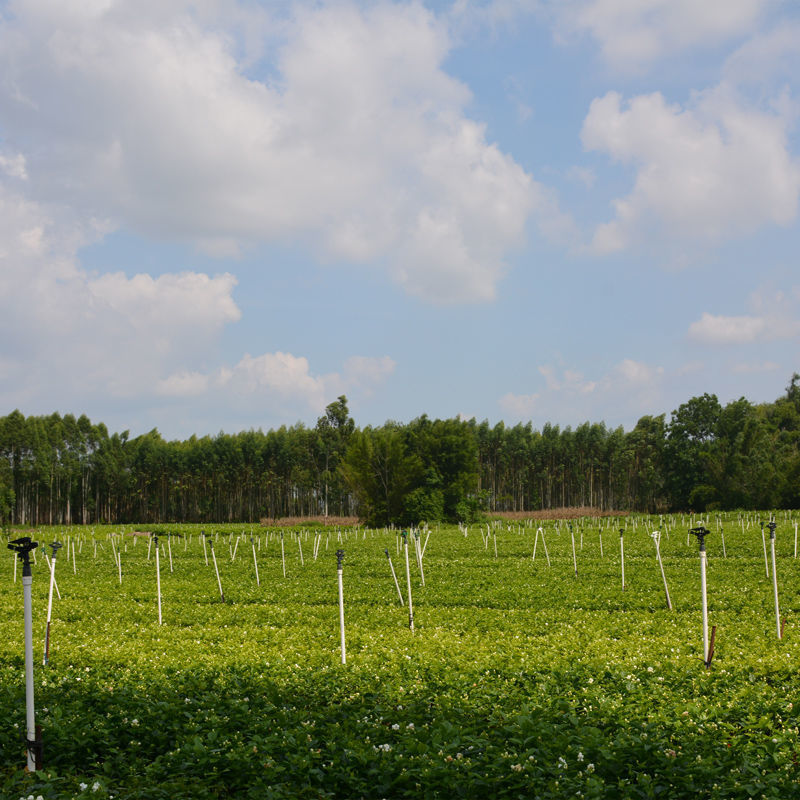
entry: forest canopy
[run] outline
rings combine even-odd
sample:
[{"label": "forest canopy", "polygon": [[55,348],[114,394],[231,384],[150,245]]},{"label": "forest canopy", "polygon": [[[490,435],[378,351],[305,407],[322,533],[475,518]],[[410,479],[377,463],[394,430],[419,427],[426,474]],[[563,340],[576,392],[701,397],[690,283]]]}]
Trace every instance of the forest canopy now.
[{"label": "forest canopy", "polygon": [[18,409],[0,419],[0,518],[4,525],[198,522],[220,523],[292,516],[357,516],[374,525],[477,519],[483,512],[536,510],[585,505],[606,511],[663,511],[800,507],[800,375],[794,373],[785,394],[772,403],[754,404],[742,397],[723,406],[713,393],[692,398],[667,415],[643,416],[631,431],[586,421],[575,428],[546,424],[538,431],[530,423],[511,426],[458,418],[434,421],[424,415],[406,424],[389,420],[381,426],[357,428],[343,395],[328,406],[313,428],[304,425],[165,441],[156,429],[131,439],[128,431],[110,433],[104,424],[70,414],[26,417]]}]

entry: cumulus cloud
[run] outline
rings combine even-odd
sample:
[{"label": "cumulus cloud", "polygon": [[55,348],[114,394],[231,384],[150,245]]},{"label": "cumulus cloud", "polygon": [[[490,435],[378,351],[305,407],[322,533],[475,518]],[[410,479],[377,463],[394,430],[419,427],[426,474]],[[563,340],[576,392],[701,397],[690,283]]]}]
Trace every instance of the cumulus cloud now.
[{"label": "cumulus cloud", "polygon": [[579,371],[547,365],[538,366],[538,371],[546,383],[543,390],[528,394],[517,394],[509,391],[499,399],[498,404],[503,413],[513,420],[527,420],[536,415],[541,422],[568,418],[572,424],[582,418],[618,418],[623,411],[626,415],[634,413],[652,413],[654,405],[658,402],[665,374],[665,368],[626,358],[601,375],[590,380]]},{"label": "cumulus cloud", "polygon": [[687,108],[668,103],[660,93],[637,96],[626,102],[615,91],[593,101],[580,133],[585,149],[603,152],[622,164],[634,166],[636,174],[633,190],[626,196],[615,200],[615,219],[596,227],[592,247],[599,253],[615,252],[649,239],[681,241],[696,245],[717,244],[723,237],[742,235],[768,224],[787,225],[796,218],[800,183],[800,166],[787,149],[787,122],[782,116],[745,107],[730,89],[721,86],[714,90],[697,94]]},{"label": "cumulus cloud", "polygon": [[778,81],[794,81],[800,70],[800,50],[796,44],[800,39],[800,22],[784,19],[779,26],[754,35],[729,56],[724,65],[723,71],[726,79],[737,84],[757,84]]},{"label": "cumulus cloud", "polygon": [[[96,276],[83,269],[77,259],[77,250],[100,234],[90,226],[61,222],[45,207],[20,196],[0,181],[0,333],[8,348],[7,373],[34,395],[50,395],[52,386],[59,386],[59,402],[71,395],[98,392],[124,397],[150,392],[161,375],[179,364],[196,359],[215,341],[224,326],[239,319],[240,313],[232,295],[237,280],[230,274],[212,276],[190,271],[153,277],[144,273],[128,276],[120,272]],[[6,386],[6,397],[14,387]]]},{"label": "cumulus cloud", "polygon": [[800,319],[798,319],[798,306],[800,306],[800,287],[794,287],[791,292],[759,290],[751,294],[748,301],[754,313],[736,316],[716,315],[704,311],[699,319],[690,324],[688,331],[689,339],[702,344],[717,345],[730,345],[791,339],[800,336]]},{"label": "cumulus cloud", "polygon": [[[120,2],[61,4],[39,1],[11,4],[12,13],[0,22],[0,110],[8,136],[27,145],[25,165],[40,198],[68,202],[90,214],[153,235],[191,241],[208,253],[229,256],[253,243],[304,240],[325,258],[380,265],[408,292],[439,303],[490,300],[504,271],[508,252],[523,242],[528,218],[540,215],[546,229],[564,222],[551,197],[513,159],[487,140],[485,127],[465,114],[471,93],[441,68],[451,45],[445,25],[420,4],[380,4],[360,7],[351,2],[298,7],[293,18],[276,21],[264,13],[257,18],[262,48],[243,46],[242,6],[234,2],[139,4]],[[226,16],[229,10],[235,23],[216,28]],[[59,130],[58,146],[50,146],[51,131]]]},{"label": "cumulus cloud", "polygon": [[756,362],[741,362],[734,365],[732,371],[738,374],[756,374],[772,372],[776,371],[782,367],[774,361]]},{"label": "cumulus cloud", "polygon": [[272,408],[293,408],[297,413],[306,412],[320,413],[332,398],[342,394],[368,395],[387,380],[394,371],[395,363],[389,356],[378,357],[354,356],[346,360],[341,371],[322,375],[313,375],[308,358],[281,352],[253,356],[246,354],[234,366],[223,366],[209,373],[178,371],[158,382],[157,392],[165,397],[203,399],[204,403],[232,402],[239,407],[253,407],[265,403]]},{"label": "cumulus cloud", "polygon": [[753,342],[763,337],[767,329],[766,322],[763,318],[745,315],[735,316],[713,315],[705,311],[700,319],[690,324],[689,329],[689,338],[699,342],[710,344],[739,344]]},{"label": "cumulus cloud", "polygon": [[759,0],[640,0],[551,0],[548,5],[554,16],[557,36],[563,40],[584,34],[591,36],[597,43],[605,60],[617,69],[640,69],[663,57],[699,46],[708,47],[754,32],[767,4]]}]

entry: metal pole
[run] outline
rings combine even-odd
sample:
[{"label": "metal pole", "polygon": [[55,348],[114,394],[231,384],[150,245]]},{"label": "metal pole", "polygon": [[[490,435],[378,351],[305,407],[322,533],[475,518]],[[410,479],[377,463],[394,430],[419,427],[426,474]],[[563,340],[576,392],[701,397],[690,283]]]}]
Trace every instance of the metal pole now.
[{"label": "metal pole", "polygon": [[409,601],[408,605],[409,611],[409,626],[412,633],[414,633],[414,628],[413,609],[411,589],[410,568],[408,550],[407,532],[403,531],[402,533],[404,550],[407,582],[407,588]]},{"label": "metal pole", "polygon": [[24,606],[24,641],[25,663],[26,707],[27,771],[34,772],[41,767],[41,742],[37,735],[35,720],[32,626],[32,575],[30,559],[31,552],[38,546],[38,542],[33,542],[28,536],[9,542],[8,547],[16,553],[23,565],[22,577]]},{"label": "metal pole", "polygon": [[386,548],[385,553],[389,562],[391,571],[401,604],[404,605],[404,602],[397,577],[389,554],[388,548]]},{"label": "metal pole", "polygon": [[624,529],[621,528],[619,531],[620,535],[620,541],[621,563],[621,574],[622,586],[623,592],[626,588],[625,581],[625,573],[624,550]]},{"label": "metal pole", "polygon": [[778,639],[782,638],[779,604],[776,568],[776,562],[775,547],[776,535],[775,533],[776,525],[775,521],[771,521],[768,526],[770,531],[770,540],[772,567],[773,587],[775,613],[776,621],[776,627]]},{"label": "metal pole", "polygon": [[342,563],[344,556],[344,549],[339,549],[336,551],[337,561],[338,592],[339,598],[339,613],[340,629],[341,651],[341,663],[346,664],[346,658],[344,616],[343,583],[343,576]]},{"label": "metal pole", "polygon": [[283,573],[284,579],[286,576],[285,558],[284,545],[284,536],[283,531],[280,532],[281,548],[281,553]]},{"label": "metal pole", "polygon": [[765,563],[766,577],[769,578],[770,576],[769,569],[769,565],[766,545],[766,541],[764,531],[764,525],[763,520],[760,524],[761,528],[762,540],[764,557]]}]

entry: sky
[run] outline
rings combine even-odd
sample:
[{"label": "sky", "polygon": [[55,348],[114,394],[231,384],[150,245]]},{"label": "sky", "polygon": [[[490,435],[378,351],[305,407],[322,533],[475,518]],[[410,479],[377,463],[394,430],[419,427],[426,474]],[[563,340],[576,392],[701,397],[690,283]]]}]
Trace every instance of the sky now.
[{"label": "sky", "polygon": [[114,431],[159,431],[169,439],[314,422],[343,393],[359,427],[421,416],[576,426],[587,420],[631,429],[643,414],[667,414],[696,394],[766,403],[779,397],[800,365],[800,4],[770,0],[458,0],[434,2],[187,0],[0,0],[0,414],[84,413]]}]

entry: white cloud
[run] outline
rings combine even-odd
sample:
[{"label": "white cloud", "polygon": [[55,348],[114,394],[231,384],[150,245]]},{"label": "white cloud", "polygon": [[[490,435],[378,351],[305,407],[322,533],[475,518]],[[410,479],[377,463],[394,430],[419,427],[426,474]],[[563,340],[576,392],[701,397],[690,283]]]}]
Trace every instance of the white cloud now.
[{"label": "white cloud", "polygon": [[24,155],[20,153],[13,155],[4,155],[0,152],[0,169],[10,177],[22,180],[27,180],[28,176],[26,166],[26,160]]},{"label": "white cloud", "polygon": [[744,315],[740,316],[731,316],[713,315],[705,311],[699,320],[689,324],[689,338],[702,343],[715,344],[741,344],[756,341],[762,338],[767,330],[766,322],[763,318]]},{"label": "white cloud", "polygon": [[597,42],[605,60],[618,69],[640,69],[665,56],[696,47],[707,48],[754,31],[767,5],[763,0],[640,0],[551,0],[548,4],[555,18],[557,36],[566,39],[582,34],[588,34]]},{"label": "white cloud", "polygon": [[780,25],[770,30],[755,35],[743,44],[726,60],[723,71],[727,80],[738,84],[773,83],[777,80],[782,81],[794,81],[800,71],[800,49],[797,44],[800,39],[800,22],[784,18]]},{"label": "white cloud", "polygon": [[352,356],[344,362],[342,371],[323,375],[313,375],[307,358],[281,352],[252,356],[247,354],[234,366],[223,366],[209,373],[178,371],[158,382],[158,391],[162,396],[175,398],[190,397],[204,405],[218,405],[229,403],[239,408],[280,410],[285,414],[289,408],[299,416],[308,412],[320,413],[331,399],[342,394],[368,396],[378,387],[385,383],[394,371],[395,363],[389,356],[378,357]]},{"label": "white cloud", "polygon": [[594,251],[604,253],[614,252],[647,241],[663,244],[666,240],[702,245],[717,243],[724,237],[742,235],[768,224],[788,225],[796,218],[800,183],[800,166],[787,149],[786,119],[747,108],[723,85],[715,90],[697,94],[688,108],[668,103],[660,93],[637,96],[625,103],[615,91],[593,101],[580,134],[585,148],[605,152],[618,162],[635,166],[636,178],[631,194],[615,200],[616,218],[597,227],[593,241]]},{"label": "white cloud", "polygon": [[99,235],[94,228],[60,220],[46,207],[22,197],[0,182],[0,334],[7,347],[8,357],[5,368],[12,378],[2,396],[9,399],[17,390],[13,384],[25,385],[31,397],[52,397],[54,385],[58,387],[56,402],[95,394],[129,397],[150,393],[162,376],[179,365],[200,358],[226,324],[236,321],[241,315],[231,295],[236,281],[230,274],[211,276],[189,271],[152,277],[143,273],[129,277],[120,272],[97,276],[87,273],[77,262],[76,251]]},{"label": "white cloud", "polygon": [[750,363],[743,362],[735,364],[732,369],[733,372],[739,374],[758,374],[762,373],[773,372],[781,368],[779,364],[771,361],[764,361],[766,362]]},{"label": "white cloud", "polygon": [[564,368],[559,370],[550,365],[542,365],[537,368],[546,383],[543,390],[529,394],[506,393],[497,401],[501,410],[511,418],[517,420],[531,419],[535,413],[541,422],[568,419],[572,425],[581,419],[599,420],[605,416],[613,419],[623,412],[627,415],[634,414],[652,413],[655,404],[659,401],[665,373],[664,369],[626,358],[605,373],[594,379],[588,379],[579,371]]},{"label": "white cloud", "polygon": [[[322,256],[382,265],[408,292],[438,303],[490,300],[504,271],[507,252],[523,243],[528,218],[535,213],[548,228],[560,217],[550,197],[512,158],[487,141],[485,127],[465,116],[470,91],[441,68],[451,45],[445,26],[420,4],[382,4],[360,8],[352,2],[297,7],[295,19],[276,22],[264,14],[256,18],[268,79],[245,76],[259,44],[243,45],[242,7],[235,3],[61,4],[20,2],[0,25],[0,110],[8,136],[26,144],[27,171],[39,197],[71,204],[86,214],[102,216],[152,235],[192,241],[206,252],[227,257],[254,242],[300,240],[311,243]],[[219,25],[229,11],[234,23],[212,29],[206,21]],[[53,131],[58,130],[58,146],[49,142]]]},{"label": "white cloud", "polygon": [[534,415],[540,395],[539,393],[527,394],[515,394],[509,392],[500,398],[498,402],[501,411],[516,420],[529,419]]},{"label": "white cloud", "polygon": [[800,310],[800,287],[796,286],[789,292],[760,289],[750,294],[748,303],[754,313],[736,316],[716,315],[704,311],[700,319],[690,324],[688,331],[689,339],[702,344],[721,345],[745,344],[789,339],[800,337],[800,320],[797,315]]}]

